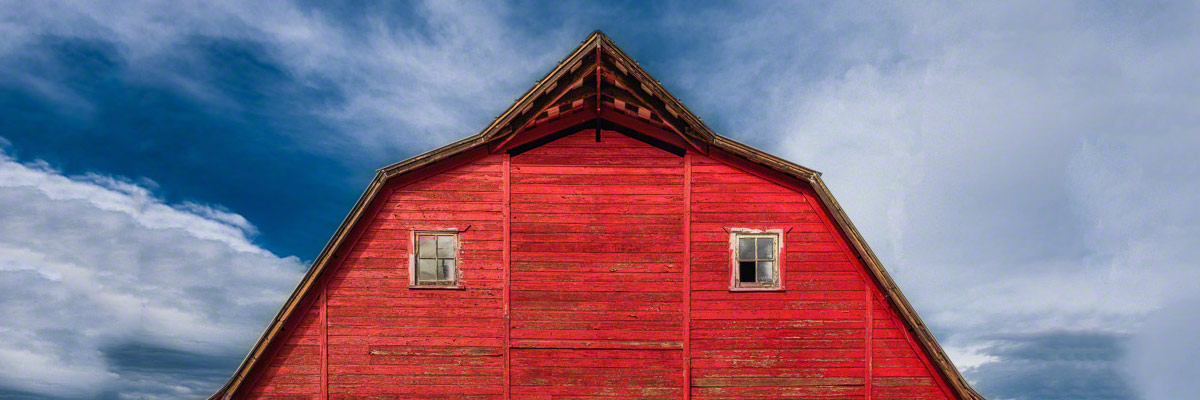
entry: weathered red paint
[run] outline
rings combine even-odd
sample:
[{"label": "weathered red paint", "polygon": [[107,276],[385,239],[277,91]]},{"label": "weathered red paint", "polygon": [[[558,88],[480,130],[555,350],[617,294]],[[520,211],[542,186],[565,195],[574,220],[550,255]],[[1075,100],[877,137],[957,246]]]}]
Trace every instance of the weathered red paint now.
[{"label": "weathered red paint", "polygon": [[508,400],[511,396],[511,323],[510,294],[511,271],[510,267],[511,263],[511,195],[510,191],[511,183],[511,162],[509,154],[503,154],[502,178],[503,204],[503,246],[502,253],[503,257],[504,285],[503,303],[504,307],[504,346],[505,350],[504,355],[504,398]]},{"label": "weathered red paint", "polygon": [[320,338],[320,377],[319,398],[323,399],[328,398],[328,307],[326,291],[323,285],[319,291],[320,299],[320,320],[319,324]]},{"label": "weathered red paint", "polygon": [[[684,277],[682,287],[684,295],[683,303],[689,306],[684,307],[683,330],[683,356],[684,380],[689,386],[692,381],[691,360],[691,306],[691,272],[692,268],[691,257],[691,244],[684,247]],[[683,211],[684,219],[684,243],[691,243],[691,232],[692,176],[692,153],[685,153],[683,162],[684,174],[684,207]],[[690,388],[683,393],[684,400],[688,400],[692,397]]]},{"label": "weathered red paint", "polygon": [[[473,399],[731,399],[735,398],[944,399],[958,398],[899,310],[882,286],[818,192],[819,181],[807,181],[722,149],[718,143],[692,140],[636,93],[623,92],[631,83],[618,63],[563,80],[570,90],[558,92],[544,109],[523,115],[516,132],[388,179],[333,253],[333,260],[283,323],[278,337],[264,344],[261,362],[251,363],[245,383],[232,388],[229,397],[273,399],[444,398]],[[740,229],[780,232],[780,290],[732,291],[730,234]],[[408,286],[413,230],[459,230],[460,288],[433,290]],[[593,60],[613,58],[597,48]]]},{"label": "weathered red paint", "polygon": [[[621,398],[682,397],[682,302],[681,294],[683,254],[683,173],[682,158],[613,132],[601,131],[601,142],[596,142],[594,130],[573,134],[512,158],[512,230],[513,352],[513,393],[530,396],[542,393],[579,396],[601,392]],[[543,359],[573,358],[584,354],[591,364],[570,363],[542,364]],[[659,197],[652,201],[636,201],[628,194],[655,193]],[[620,166],[602,165],[609,160],[620,160]],[[593,196],[582,202],[576,195]]]},{"label": "weathered red paint", "polygon": [[[516,156],[476,154],[472,160],[452,160],[455,166],[392,185],[373,216],[320,291],[320,303],[307,312],[255,382],[238,392],[248,398],[443,397],[468,398],[564,398],[574,396],[624,398],[778,398],[815,395],[852,398],[947,398],[943,382],[883,302],[863,299],[881,295],[803,182],[768,174],[691,151],[683,158],[612,131],[603,131],[601,143],[587,129]],[[730,292],[728,235],[731,228],[783,229],[786,291]],[[462,290],[412,290],[407,285],[411,230],[469,227],[461,236]]]}]

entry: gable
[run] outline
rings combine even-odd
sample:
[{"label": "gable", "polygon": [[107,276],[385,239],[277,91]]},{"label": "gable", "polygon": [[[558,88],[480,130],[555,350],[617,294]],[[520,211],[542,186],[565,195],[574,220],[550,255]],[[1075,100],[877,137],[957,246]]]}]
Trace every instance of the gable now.
[{"label": "gable", "polygon": [[[265,360],[285,353],[289,343],[312,335],[300,317],[316,307],[321,318],[342,314],[351,319],[328,322],[319,334],[328,357],[319,390],[366,390],[384,375],[429,370],[408,366],[331,370],[328,359],[347,361],[364,355],[396,361],[403,357],[463,357],[472,366],[431,364],[431,368],[465,378],[479,396],[495,395],[496,335],[492,330],[473,331],[464,341],[449,336],[463,327],[436,324],[433,308],[420,310],[420,333],[439,345],[416,354],[403,347],[414,339],[371,336],[400,321],[394,311],[377,310],[370,304],[347,304],[360,295],[397,307],[425,303],[431,292],[403,292],[415,298],[389,300],[398,272],[388,269],[410,246],[404,233],[413,229],[447,228],[464,229],[463,248],[481,268],[470,279],[479,279],[477,288],[451,294],[467,311],[445,311],[469,320],[495,318],[495,303],[508,297],[503,270],[509,248],[492,236],[505,225],[506,204],[529,193],[509,193],[512,178],[536,180],[571,179],[534,168],[510,177],[516,166],[502,167],[509,160],[551,160],[549,165],[589,163],[613,169],[632,160],[603,153],[555,153],[546,150],[594,138],[629,141],[633,153],[644,151],[662,159],[691,158],[687,196],[693,196],[688,223],[695,223],[697,237],[711,236],[732,217],[740,224],[798,224],[786,233],[794,248],[820,249],[809,254],[800,251],[798,257],[816,257],[812,264],[800,265],[798,283],[818,271],[834,282],[806,281],[815,287],[847,287],[864,293],[859,299],[847,299],[845,311],[861,320],[863,362],[887,375],[870,374],[862,389],[882,397],[941,393],[947,397],[978,398],[954,368],[815,172],[715,134],[598,31],[481,133],[381,170],[234,376],[214,397],[231,396],[248,379],[272,376]],[[761,194],[781,198],[786,206],[763,204],[732,211],[719,209],[731,201],[705,201],[723,196],[719,189],[742,190],[786,190]],[[720,395],[721,389],[764,377],[722,375],[726,357],[712,357],[713,372],[699,378],[706,386],[694,395]],[[848,261],[855,271],[816,269],[806,275],[802,268],[823,268]],[[446,380],[412,378],[407,385],[447,385]],[[837,241],[817,240],[821,225]],[[700,296],[719,296],[720,290],[706,290],[701,282]],[[711,267],[698,266],[696,278],[702,279]],[[686,249],[703,249],[713,244],[689,243]],[[800,376],[774,383],[805,383]],[[697,327],[717,320],[698,318]],[[804,204],[812,213],[793,212]],[[589,195],[585,193],[549,193],[564,196]],[[882,336],[865,336],[877,329]],[[744,395],[770,395],[752,391]]]}]

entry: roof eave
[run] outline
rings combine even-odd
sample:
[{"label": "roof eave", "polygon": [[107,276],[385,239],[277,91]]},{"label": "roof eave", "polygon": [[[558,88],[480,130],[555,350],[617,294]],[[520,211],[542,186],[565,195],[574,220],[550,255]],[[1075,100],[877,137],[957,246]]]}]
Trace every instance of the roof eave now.
[{"label": "roof eave", "polygon": [[279,333],[279,329],[297,306],[304,295],[309,289],[325,266],[334,250],[339,247],[368,205],[375,197],[387,179],[383,172],[379,171],[335,232],[312,265],[307,271],[289,297],[283,304],[274,318],[255,343],[251,350],[242,360],[231,379],[207,399],[212,400],[228,398],[248,376],[251,368],[267,349],[267,345]]}]

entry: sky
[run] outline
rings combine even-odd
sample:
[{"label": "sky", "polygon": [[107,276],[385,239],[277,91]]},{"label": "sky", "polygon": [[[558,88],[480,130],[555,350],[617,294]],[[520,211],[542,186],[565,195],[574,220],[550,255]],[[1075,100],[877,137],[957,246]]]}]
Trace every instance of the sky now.
[{"label": "sky", "polygon": [[662,2],[467,2],[211,1],[33,2],[0,0],[0,234],[0,399],[160,399],[205,397],[225,382],[372,178],[376,169],[478,132],[595,29],[601,29],[717,132],[822,172],[824,179],[966,378],[989,399],[1179,399],[1199,392],[1200,257],[1200,18],[1197,1],[1127,2]]}]

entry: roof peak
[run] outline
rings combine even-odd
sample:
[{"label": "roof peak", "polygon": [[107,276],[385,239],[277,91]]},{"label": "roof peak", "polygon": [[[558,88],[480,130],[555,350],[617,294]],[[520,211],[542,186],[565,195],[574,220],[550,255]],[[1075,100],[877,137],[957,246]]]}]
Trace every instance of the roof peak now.
[{"label": "roof peak", "polygon": [[532,114],[536,115],[545,105],[537,100],[546,96],[553,97],[564,89],[578,84],[578,80],[583,78],[578,71],[596,72],[602,70],[609,75],[620,75],[622,88],[648,101],[681,134],[697,136],[701,140],[708,141],[716,134],[669,92],[664,87],[618,46],[602,30],[596,29],[571,52],[521,97],[517,99],[509,109],[502,113],[481,133],[486,141],[509,135],[522,128]]},{"label": "roof peak", "polygon": [[599,81],[603,87],[588,88],[592,94],[602,93],[589,101],[593,108],[603,100],[612,103],[611,90],[620,90],[629,95],[621,103],[631,103],[653,111],[650,118],[692,145],[700,147],[714,145],[729,149],[740,154],[751,154],[785,172],[809,179],[819,176],[819,172],[784,160],[719,135],[711,129],[617,45],[601,29],[595,29],[580,44],[478,134],[463,139],[439,149],[381,168],[379,172],[389,177],[414,168],[414,161],[431,161],[429,156],[459,148],[470,148],[489,143],[501,143],[491,150],[496,151],[509,139],[537,124],[540,115],[545,116],[544,111],[579,93],[568,93],[571,88],[579,88],[580,83],[585,80],[592,85]]}]

